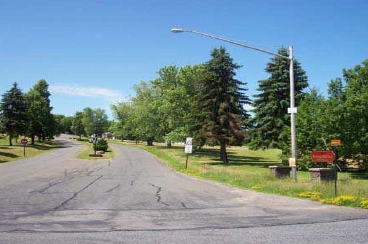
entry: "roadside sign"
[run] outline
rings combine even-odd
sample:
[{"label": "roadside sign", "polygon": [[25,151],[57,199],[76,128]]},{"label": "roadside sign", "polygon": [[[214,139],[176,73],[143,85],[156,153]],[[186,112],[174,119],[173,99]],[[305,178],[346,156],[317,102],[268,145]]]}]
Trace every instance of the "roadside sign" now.
[{"label": "roadside sign", "polygon": [[341,145],[341,141],[336,139],[335,140],[331,140],[331,146],[340,146]]},{"label": "roadside sign", "polygon": [[26,145],[28,142],[28,140],[24,138],[22,140],[21,138],[21,143],[23,146],[23,156],[25,157],[26,156],[26,152],[25,151]]},{"label": "roadside sign", "polygon": [[92,139],[92,143],[95,144],[97,144],[98,140],[98,138],[97,137],[93,137]]},{"label": "roadside sign", "polygon": [[187,154],[191,154],[192,152],[192,139],[191,137],[187,137],[186,139],[185,148],[185,153]]},{"label": "roadside sign", "polygon": [[186,140],[185,146],[186,145],[192,145],[192,138],[191,137],[187,137]]},{"label": "roadside sign", "polygon": [[185,166],[187,170],[188,167],[188,162],[189,154],[193,153],[192,152],[192,139],[191,137],[187,137],[186,139],[185,146],[185,150],[184,150],[186,154],[186,161]]},{"label": "roadside sign", "polygon": [[192,152],[192,145],[185,145],[185,153],[187,154],[191,154]]},{"label": "roadside sign", "polygon": [[297,112],[297,108],[295,107],[291,108],[291,107],[287,109],[288,113],[291,114],[296,114]]},{"label": "roadside sign", "polygon": [[335,158],[335,155],[333,151],[313,151],[311,154],[312,161],[315,162],[325,162],[330,163],[334,162]]},{"label": "roadside sign", "polygon": [[289,158],[289,166],[291,167],[295,167],[296,166],[296,162],[295,158]]}]

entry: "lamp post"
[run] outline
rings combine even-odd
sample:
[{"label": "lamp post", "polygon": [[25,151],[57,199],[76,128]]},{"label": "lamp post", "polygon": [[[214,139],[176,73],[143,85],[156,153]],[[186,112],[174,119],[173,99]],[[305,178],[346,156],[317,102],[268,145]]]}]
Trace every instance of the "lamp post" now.
[{"label": "lamp post", "polygon": [[297,108],[295,106],[294,78],[293,55],[293,47],[289,45],[289,56],[279,55],[281,54],[271,52],[252,46],[244,44],[239,42],[205,33],[193,30],[182,29],[178,28],[172,28],[170,32],[176,33],[180,33],[185,32],[192,33],[226,42],[230,43],[250,49],[251,49],[268,54],[282,58],[290,61],[289,71],[290,83],[290,107],[287,112],[291,114],[290,122],[291,120],[291,158],[289,159],[289,163],[292,167],[292,178],[296,181],[297,177],[296,168],[296,134],[295,113],[297,112]]}]

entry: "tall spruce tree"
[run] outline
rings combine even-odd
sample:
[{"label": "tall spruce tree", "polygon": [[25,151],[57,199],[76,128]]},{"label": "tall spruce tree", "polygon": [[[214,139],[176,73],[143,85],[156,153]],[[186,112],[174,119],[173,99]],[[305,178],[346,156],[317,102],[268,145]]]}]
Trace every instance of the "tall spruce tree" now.
[{"label": "tall spruce tree", "polygon": [[194,105],[195,113],[203,120],[199,120],[200,126],[197,126],[199,132],[209,143],[220,144],[220,159],[224,164],[228,163],[228,158],[226,148],[227,145],[241,145],[244,139],[244,132],[241,126],[244,120],[249,117],[243,107],[244,104],[250,104],[250,99],[243,93],[248,90],[244,88],[246,84],[234,78],[236,74],[235,70],[241,67],[238,64],[234,63],[233,60],[223,47],[215,49],[211,52],[212,59],[205,64],[205,77],[199,81],[199,93]]},{"label": "tall spruce tree", "polygon": [[25,132],[25,127],[27,115],[26,114],[26,104],[23,93],[18,87],[17,83],[13,83],[13,87],[8,91],[4,95],[3,93],[0,108],[1,113],[0,115],[1,123],[4,128],[3,128],[8,135],[9,139],[9,146],[12,146],[12,140],[14,136],[21,134]]},{"label": "tall spruce tree", "polygon": [[[264,70],[271,76],[267,79],[258,81],[260,87],[256,90],[260,93],[256,95],[253,104],[254,109],[253,111],[255,115],[252,121],[254,128],[250,132],[251,141],[250,146],[254,149],[275,148],[286,149],[287,144],[289,146],[290,116],[287,112],[287,108],[290,107],[290,88],[289,69],[290,61],[281,57],[276,56],[271,59]],[[303,89],[307,87],[308,83],[306,74],[297,60],[294,60],[294,72],[295,90],[296,106],[302,94]],[[284,56],[288,56],[287,49],[283,48],[278,49],[278,54]]]}]

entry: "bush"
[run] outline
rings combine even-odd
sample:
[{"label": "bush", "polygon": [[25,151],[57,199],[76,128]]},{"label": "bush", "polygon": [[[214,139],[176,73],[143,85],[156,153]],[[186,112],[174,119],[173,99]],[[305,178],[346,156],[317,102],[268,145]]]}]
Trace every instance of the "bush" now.
[{"label": "bush", "polygon": [[102,138],[98,139],[97,143],[93,145],[94,150],[97,151],[102,151],[106,152],[108,148],[108,144],[107,141]]}]

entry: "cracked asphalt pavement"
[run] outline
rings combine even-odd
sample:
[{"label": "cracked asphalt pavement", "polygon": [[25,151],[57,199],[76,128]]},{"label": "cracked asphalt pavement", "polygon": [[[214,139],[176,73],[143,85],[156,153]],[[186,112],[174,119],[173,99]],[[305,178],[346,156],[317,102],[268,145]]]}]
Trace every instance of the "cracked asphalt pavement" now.
[{"label": "cracked asphalt pavement", "polygon": [[90,160],[75,159],[76,154],[83,146],[70,140],[60,139],[63,147],[35,157],[0,165],[0,243],[171,243],[181,241],[188,243],[296,243],[350,243],[365,243],[368,238],[368,210],[331,206],[305,200],[259,193],[252,191],[236,189],[228,186],[192,178],[174,172],[165,165],[144,151],[126,146],[112,145],[116,156],[112,159]]}]

